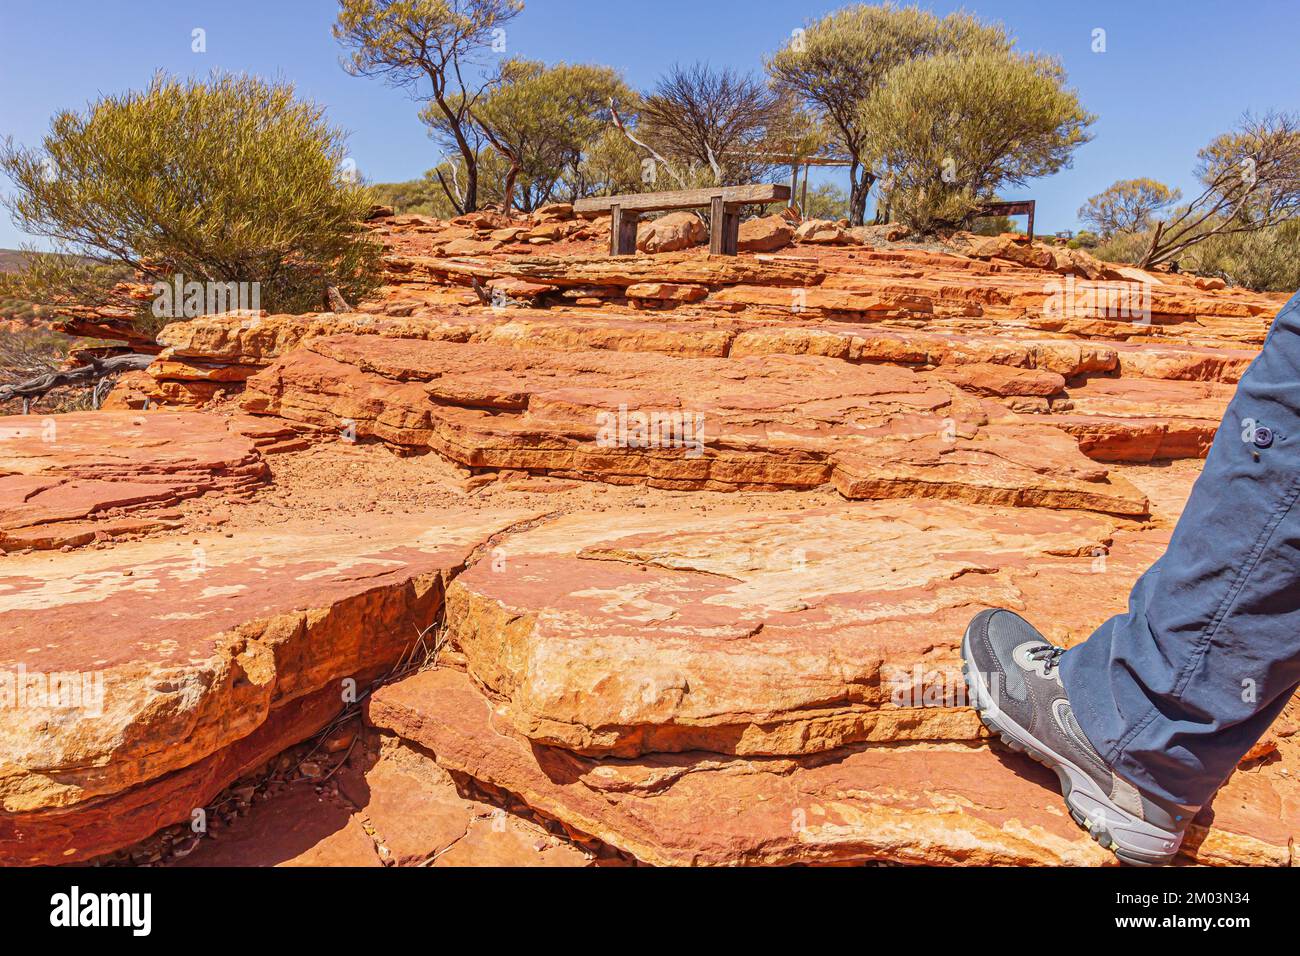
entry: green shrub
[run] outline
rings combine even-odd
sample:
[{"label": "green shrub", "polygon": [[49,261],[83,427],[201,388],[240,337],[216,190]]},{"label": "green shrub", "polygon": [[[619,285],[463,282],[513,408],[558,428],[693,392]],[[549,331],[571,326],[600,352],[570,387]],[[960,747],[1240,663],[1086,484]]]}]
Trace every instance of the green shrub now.
[{"label": "green shrub", "polygon": [[[146,281],[169,281],[178,273],[186,281],[259,283],[261,307],[274,311],[308,311],[322,307],[326,286],[335,286],[353,301],[374,286],[379,249],[360,222],[371,200],[346,161],[343,134],[326,123],[322,108],[296,99],[292,86],[244,76],[216,75],[206,81],[180,81],[159,75],[143,90],[99,99],[84,114],[67,111],[55,115],[40,150],[26,150],[7,144],[0,151],[0,166],[17,188],[8,205],[20,230],[56,240],[67,251],[133,269]],[[95,282],[86,267],[69,259],[63,263],[77,273],[63,283],[49,261],[42,276],[29,269],[27,289],[44,293],[37,301],[54,301],[71,286],[109,298],[109,286]]]},{"label": "green shrub", "polygon": [[370,195],[375,203],[391,206],[397,214],[419,214],[444,219],[453,218],[457,213],[436,180],[427,175],[425,178],[395,183],[377,183],[369,185]]},{"label": "green shrub", "polygon": [[1294,292],[1300,288],[1300,221],[1294,220],[1281,225],[1253,232],[1215,235],[1185,251],[1178,261],[1180,269],[1201,275],[1222,277],[1227,283],[1260,291]]},{"label": "green shrub", "polygon": [[1140,261],[1150,245],[1151,233],[1148,229],[1140,232],[1119,232],[1100,242],[1091,250],[1095,257],[1109,262],[1134,264]]},{"label": "green shrub", "polygon": [[[1179,271],[1223,279],[1227,284],[1259,291],[1293,292],[1300,288],[1300,219],[1253,232],[1211,235],[1203,241],[1183,251],[1176,261]],[[1142,259],[1150,244],[1151,231],[1135,233],[1118,233],[1096,246],[1092,253],[1098,258],[1111,262],[1136,263]]]},{"label": "green shrub", "polygon": [[1142,178],[1117,181],[1105,190],[1091,197],[1078,211],[1080,221],[1094,225],[1102,236],[1108,237],[1118,232],[1133,232],[1152,228],[1155,215],[1171,206],[1181,198],[1181,191],[1149,178]]},{"label": "green shrub", "polygon": [[978,235],[995,236],[1005,233],[1019,231],[1011,217],[1007,216],[984,216],[975,219],[971,227],[971,231]]},{"label": "green shrub", "polygon": [[890,193],[890,207],[894,219],[909,226],[918,233],[926,233],[945,226],[958,226],[970,223],[973,215],[980,202],[969,189],[952,188],[939,184],[911,184],[893,189]]},{"label": "green shrub", "polygon": [[[807,208],[803,210],[804,219],[823,219],[836,221],[849,216],[849,195],[844,189],[832,183],[823,183],[809,186],[807,197]],[[803,197],[801,192],[799,198]]]}]

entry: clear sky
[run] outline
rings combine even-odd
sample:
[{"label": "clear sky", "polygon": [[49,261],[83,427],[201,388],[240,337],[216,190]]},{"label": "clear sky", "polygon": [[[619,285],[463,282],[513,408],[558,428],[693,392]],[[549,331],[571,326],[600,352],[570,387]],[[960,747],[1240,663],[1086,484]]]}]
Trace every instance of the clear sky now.
[{"label": "clear sky", "polygon": [[[985,19],[1003,21],[1024,49],[1059,55],[1086,108],[1099,115],[1094,140],[1077,151],[1073,167],[1006,196],[1037,199],[1039,231],[1076,227],[1075,212],[1084,200],[1118,179],[1147,175],[1191,191],[1195,152],[1215,135],[1230,128],[1243,111],[1300,110],[1300,60],[1297,55],[1300,0],[1088,0],[972,0],[922,3],[940,13],[962,6]],[[37,145],[55,109],[83,107],[99,95],[143,86],[158,68],[179,75],[203,75],[216,68],[290,79],[302,94],[325,105],[333,122],[350,132],[350,149],[364,177],[375,182],[417,178],[439,157],[417,116],[418,105],[380,80],[349,77],[339,65],[340,51],[330,32],[337,5],[331,0],[0,0],[0,136],[11,134],[23,145]],[[508,27],[506,54],[555,61],[599,62],[616,68],[637,88],[648,87],[668,64],[700,59],[753,71],[805,21],[844,4],[830,0],[526,0],[526,11]],[[28,239],[0,214],[0,247],[14,248]],[[193,29],[206,30],[206,53],[191,51]],[[1106,52],[1092,52],[1095,28],[1106,30]]]}]

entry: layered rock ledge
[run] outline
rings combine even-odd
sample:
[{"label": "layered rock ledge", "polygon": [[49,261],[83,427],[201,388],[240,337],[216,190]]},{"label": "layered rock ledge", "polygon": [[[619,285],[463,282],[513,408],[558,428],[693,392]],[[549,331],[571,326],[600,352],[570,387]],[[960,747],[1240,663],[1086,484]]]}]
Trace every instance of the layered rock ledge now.
[{"label": "layered rock ledge", "polygon": [[123,411],[45,416],[10,416],[0,421],[0,549],[51,548],[84,544],[96,538],[168,526],[166,508],[188,498],[211,493],[223,496],[241,495],[267,479],[268,471],[257,446],[257,437],[289,430],[243,419],[225,419],[182,411],[147,415]]},{"label": "layered rock ledge", "polygon": [[496,515],[415,514],[285,526],[249,533],[149,540],[51,557],[38,553],[5,557],[0,588],[0,664],[8,705],[0,713],[0,863],[43,863],[82,860],[143,838],[163,826],[186,818],[231,780],[320,728],[393,666],[440,614],[446,582],[489,537],[529,515],[506,511]]},{"label": "layered rock ledge", "polygon": [[1136,489],[1080,454],[1076,442],[1066,433],[965,393],[942,378],[890,365],[857,365],[811,356],[774,355],[724,359],[671,357],[654,353],[558,352],[464,343],[350,336],[315,337],[247,382],[245,409],[321,428],[348,428],[406,450],[433,450],[466,468],[522,471],[618,483],[644,483],[667,488],[715,490],[813,488],[830,482],[848,499],[927,497],[1144,515],[1148,505]]},{"label": "layered rock ledge", "polygon": [[[524,224],[481,212],[447,224],[421,217],[380,217],[374,228],[388,246],[384,289],[346,314],[209,316],[168,326],[150,369],[124,376],[100,413],[0,419],[0,698],[0,819],[0,863],[75,863],[118,851],[148,862],[321,865],[898,863],[1102,865],[1113,861],[1068,819],[1051,775],[989,740],[967,705],[956,653],[965,622],[987,605],[1021,609],[1054,641],[1072,645],[1124,607],[1131,582],[1162,553],[1236,382],[1259,349],[1280,300],[1204,279],[1099,263],[1076,250],[965,236],[944,249],[895,244],[896,232],[757,221],[739,258],[644,250],[691,241],[689,231],[645,228],[641,256],[605,257],[607,220],[583,221],[558,206]],[[1300,815],[1293,704],[1196,821],[1183,853],[1198,863],[1289,865]],[[247,809],[218,838],[194,836],[186,820],[235,802]],[[71,317],[85,331],[132,339],[127,317]],[[278,780],[295,747],[313,751],[313,773]],[[1095,308],[1115,293],[1143,306],[1129,316]],[[53,674],[76,701],[33,698]],[[340,713],[356,725],[370,723],[334,750]],[[151,849],[160,832],[179,834],[168,855]]]}]

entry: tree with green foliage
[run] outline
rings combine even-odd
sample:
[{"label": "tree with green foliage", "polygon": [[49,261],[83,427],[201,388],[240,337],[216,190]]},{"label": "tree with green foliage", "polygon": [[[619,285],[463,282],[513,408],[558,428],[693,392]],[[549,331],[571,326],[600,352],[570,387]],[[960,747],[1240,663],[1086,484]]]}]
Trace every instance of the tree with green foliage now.
[{"label": "tree with green foliage", "polygon": [[862,123],[862,111],[866,101],[882,87],[892,70],[922,58],[950,53],[1005,52],[1013,45],[1002,26],[983,23],[973,16],[960,11],[942,18],[913,6],[901,7],[888,3],[876,5],[852,4],[809,23],[793,35],[790,43],[766,61],[767,72],[778,89],[790,92],[818,112],[851,162],[849,216],[852,225],[863,224],[869,191],[877,179],[869,153],[869,133]]},{"label": "tree with green foliage", "polygon": [[806,208],[801,208],[803,219],[822,219],[836,221],[847,217],[849,202],[849,197],[846,191],[833,183],[820,183],[810,188],[807,193]]},{"label": "tree with green foliage", "polygon": [[[459,155],[443,160],[435,167],[425,171],[422,178],[398,183],[374,183],[367,187],[374,203],[390,206],[399,214],[419,214],[445,220],[451,219],[461,214],[443,188],[443,182],[450,183],[454,191],[464,183],[465,169]],[[478,188],[480,209],[503,202],[504,196],[502,188],[510,169],[508,161],[493,150],[485,150],[479,157],[479,179]]]},{"label": "tree with green foliage", "polygon": [[340,0],[340,11],[332,32],[350,53],[344,67],[355,76],[381,76],[393,85],[413,90],[426,104],[421,116],[435,134],[458,152],[466,175],[464,186],[458,189],[441,177],[441,184],[459,213],[478,209],[480,143],[472,111],[492,83],[491,77],[474,79],[477,57],[492,46],[504,51],[505,25],[523,10],[523,0]]},{"label": "tree with green foliage", "polygon": [[654,161],[645,156],[618,128],[608,127],[587,146],[577,166],[566,175],[563,187],[566,201],[573,201],[584,196],[601,195],[616,195],[647,191],[652,189]]},{"label": "tree with green foliage", "polygon": [[1137,232],[1150,228],[1154,214],[1178,202],[1182,193],[1148,177],[1118,181],[1099,194],[1093,196],[1077,211],[1080,221],[1093,225],[1102,237],[1108,238],[1118,232]]},{"label": "tree with green foliage", "polygon": [[860,127],[870,144],[871,161],[888,171],[890,199],[895,215],[918,231],[930,231],[937,226],[967,226],[979,203],[993,198],[999,188],[1058,171],[1070,164],[1074,150],[1090,138],[1086,128],[1096,119],[1083,109],[1076,94],[1065,86],[1064,70],[1053,58],[1003,51],[968,54],[944,54],[914,60],[892,70],[882,86],[863,104]]},{"label": "tree with green foliage", "polygon": [[513,205],[518,191],[519,208],[526,212],[549,201],[561,180],[576,171],[586,151],[610,125],[610,102],[631,100],[631,92],[614,70],[606,67],[563,63],[547,66],[541,62],[513,59],[502,65],[500,80],[473,110],[473,116],[496,151],[509,162],[509,169],[501,190],[507,207]]},{"label": "tree with green foliage", "polygon": [[970,230],[977,235],[992,236],[998,236],[1006,233],[1019,232],[1014,220],[1008,216],[982,216],[977,218],[971,223]]},{"label": "tree with green foliage", "polygon": [[44,304],[62,303],[140,305],[113,290],[124,274],[135,273],[147,282],[171,282],[174,276],[200,283],[258,283],[262,307],[278,311],[319,310],[331,285],[347,296],[360,296],[373,287],[380,250],[361,223],[370,202],[364,188],[347,174],[343,134],[327,124],[322,107],[296,99],[292,86],[244,76],[216,75],[205,81],[171,79],[160,75],[144,90],[98,99],[85,113],[59,112],[39,149],[24,149],[8,142],[0,152],[0,166],[16,187],[7,204],[19,229],[54,240],[63,254],[29,255],[24,271],[6,277],[7,293]]}]

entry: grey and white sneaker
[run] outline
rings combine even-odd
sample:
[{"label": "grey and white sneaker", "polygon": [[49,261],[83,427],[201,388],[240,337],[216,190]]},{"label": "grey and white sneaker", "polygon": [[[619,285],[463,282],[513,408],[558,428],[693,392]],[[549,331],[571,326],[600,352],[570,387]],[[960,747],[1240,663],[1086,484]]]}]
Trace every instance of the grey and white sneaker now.
[{"label": "grey and white sneaker", "polygon": [[1197,810],[1149,798],[1113,772],[1084,735],[1075,718],[1059,674],[1058,661],[1065,649],[1054,646],[1020,616],[1005,609],[981,611],[968,626],[962,642],[963,671],[973,704],[985,725],[1014,750],[1024,752],[1057,773],[1071,817],[1101,845],[1113,851],[1120,860],[1135,865],[1161,865],[1172,861]]}]

